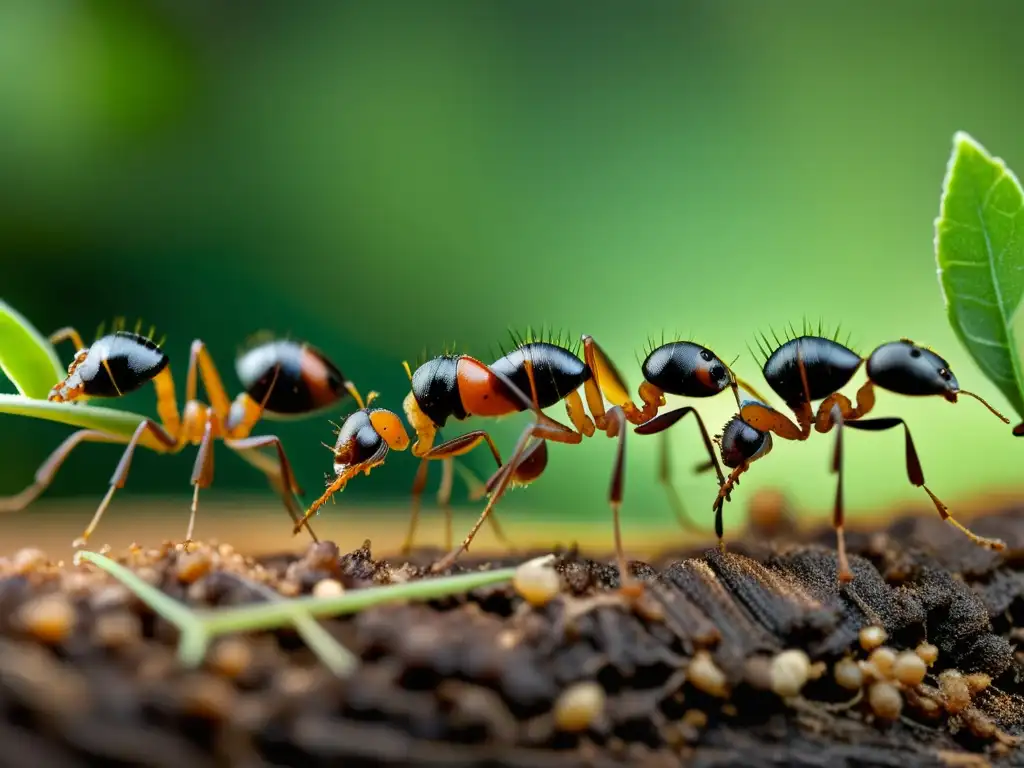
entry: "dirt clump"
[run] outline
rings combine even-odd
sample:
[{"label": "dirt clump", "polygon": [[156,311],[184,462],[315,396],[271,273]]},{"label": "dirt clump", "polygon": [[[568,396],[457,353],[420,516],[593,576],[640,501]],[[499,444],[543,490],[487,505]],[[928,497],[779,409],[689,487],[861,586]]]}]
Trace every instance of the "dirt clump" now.
[{"label": "dirt clump", "polygon": [[[1015,648],[1024,636],[1024,511],[1015,508],[974,521],[976,531],[1008,542],[1002,554],[976,548],[938,520],[902,518],[883,531],[847,535],[855,582],[840,588],[829,531],[800,535],[788,527],[775,541],[669,554],[630,567],[646,586],[641,602],[620,595],[612,559],[594,561],[569,550],[556,552],[557,595],[548,574],[525,574],[526,600],[511,582],[428,603],[394,603],[321,624],[362,661],[352,677],[339,680],[320,663],[292,629],[224,637],[212,643],[201,669],[181,669],[175,656],[177,631],[120,584],[93,567],[63,567],[31,549],[0,560],[0,765],[277,766],[617,766],[621,765],[786,766],[1024,765],[1017,737],[1024,735],[1024,660]],[[170,545],[132,549],[117,558],[146,581],[193,608],[212,609],[308,594],[328,595],[429,577],[430,552],[390,561],[375,558],[369,542],[349,554],[323,541],[299,556],[247,558],[227,544],[199,543],[187,554]],[[453,572],[520,564],[535,554],[489,560],[465,558]]]}]

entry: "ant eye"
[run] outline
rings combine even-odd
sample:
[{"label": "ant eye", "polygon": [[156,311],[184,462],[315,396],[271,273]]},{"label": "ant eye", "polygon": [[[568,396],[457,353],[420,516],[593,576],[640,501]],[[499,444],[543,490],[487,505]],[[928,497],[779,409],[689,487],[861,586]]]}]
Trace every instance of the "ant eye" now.
[{"label": "ant eye", "polygon": [[910,352],[910,356],[914,358],[919,358],[922,354],[920,349],[916,348],[912,348]]},{"label": "ant eye", "polygon": [[944,368],[940,368],[938,371],[938,375],[944,380],[949,381],[952,377],[950,371]]},{"label": "ant eye", "polygon": [[702,349],[700,352],[700,356],[704,361],[709,362],[713,359],[713,355],[710,351],[706,349]]},{"label": "ant eye", "polygon": [[723,378],[725,375],[725,370],[723,366],[717,364],[712,366],[709,372],[712,378],[717,380]]}]

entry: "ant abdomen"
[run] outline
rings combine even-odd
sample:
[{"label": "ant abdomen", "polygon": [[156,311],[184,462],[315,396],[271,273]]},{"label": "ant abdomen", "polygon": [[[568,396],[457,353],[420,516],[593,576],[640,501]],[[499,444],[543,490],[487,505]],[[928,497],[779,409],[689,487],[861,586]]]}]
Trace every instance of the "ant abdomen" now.
[{"label": "ant abdomen", "polygon": [[862,362],[862,358],[847,347],[831,339],[817,336],[801,336],[784,343],[769,356],[763,367],[763,375],[773,390],[791,407],[802,404],[806,401],[804,386],[797,361],[802,360],[811,401],[820,400],[839,390],[850,381]]},{"label": "ant abdomen", "polygon": [[[535,381],[538,407],[545,408],[558,403],[592,377],[590,369],[573,352],[560,346],[546,342],[529,342],[506,354],[490,365],[491,369],[505,376],[523,393],[532,398],[531,387],[525,361],[529,360],[532,367]],[[519,403],[520,410],[526,407]]]},{"label": "ant abdomen", "polygon": [[336,403],[348,394],[347,382],[341,371],[320,351],[305,343],[292,340],[270,340],[249,349],[236,360],[236,372],[248,396],[258,403],[262,403],[265,413],[286,416],[304,415],[323,409]]},{"label": "ant abdomen", "polygon": [[688,397],[708,397],[716,395],[725,390],[731,383],[727,366],[710,350],[694,342],[678,341],[665,344],[652,350],[642,364],[642,372],[646,381],[669,394]]},{"label": "ant abdomen", "polygon": [[69,368],[67,378],[52,391],[49,400],[68,401],[80,396],[114,398],[133,392],[153,379],[167,367],[169,359],[160,347],[150,338],[129,331],[120,331],[98,338],[87,350],[80,350]]}]

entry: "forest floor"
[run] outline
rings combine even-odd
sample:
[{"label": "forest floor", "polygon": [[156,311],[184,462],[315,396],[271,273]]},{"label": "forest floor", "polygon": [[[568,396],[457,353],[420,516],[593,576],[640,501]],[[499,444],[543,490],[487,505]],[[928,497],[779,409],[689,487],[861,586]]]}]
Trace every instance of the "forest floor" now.
[{"label": "forest floor", "polygon": [[[217,640],[200,670],[181,669],[175,657],[177,631],[110,577],[95,568],[50,563],[40,551],[27,549],[0,560],[0,766],[387,766],[830,766],[947,766],[1024,765],[1024,656],[1015,649],[1024,636],[1024,505],[1008,506],[971,521],[976,532],[1007,541],[1003,553],[978,548],[936,517],[903,517],[878,530],[847,534],[855,581],[839,587],[831,528],[797,533],[771,514],[755,518],[745,544],[730,543],[726,552],[704,547],[630,563],[646,588],[636,602],[619,593],[615,567],[565,550],[556,553],[562,592],[545,606],[532,607],[508,583],[429,603],[397,603],[321,623],[362,661],[353,676],[342,680],[328,672],[290,629]],[[349,553],[326,541],[295,554],[244,556],[230,545],[206,542],[187,555],[170,546],[109,553],[176,599],[203,608],[245,604],[311,592],[326,579],[348,590],[422,578],[436,550],[389,561],[377,559],[370,542]],[[861,630],[872,625],[885,628],[885,646],[900,654],[931,643],[939,654],[920,685],[894,682],[883,653],[871,659],[861,645]],[[786,649],[803,649],[813,666],[800,692],[781,696],[773,662]],[[517,564],[541,552],[494,557],[465,556],[453,573]],[[835,666],[848,658],[862,661],[863,690],[836,683]]]}]

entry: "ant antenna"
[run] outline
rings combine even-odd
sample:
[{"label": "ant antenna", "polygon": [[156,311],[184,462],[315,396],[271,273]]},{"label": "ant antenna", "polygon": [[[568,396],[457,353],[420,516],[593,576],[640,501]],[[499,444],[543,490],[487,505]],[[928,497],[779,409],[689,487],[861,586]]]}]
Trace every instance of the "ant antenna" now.
[{"label": "ant antenna", "polygon": [[[367,406],[355,385],[350,381],[345,381],[345,388],[355,400],[360,410],[364,410]],[[377,393],[370,392],[371,396],[375,396]]]},{"label": "ant antenna", "polygon": [[406,373],[411,383],[413,377],[411,369],[408,361],[403,361],[403,366]]},{"label": "ant antenna", "polygon": [[958,394],[966,395],[975,399],[982,403],[985,407],[995,415],[1002,421],[1007,424],[1009,424],[1010,420],[993,407],[985,400],[980,396],[966,390],[961,389],[958,390]]}]

